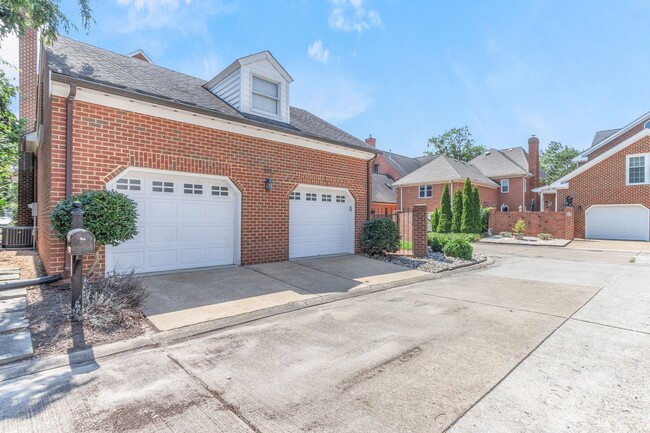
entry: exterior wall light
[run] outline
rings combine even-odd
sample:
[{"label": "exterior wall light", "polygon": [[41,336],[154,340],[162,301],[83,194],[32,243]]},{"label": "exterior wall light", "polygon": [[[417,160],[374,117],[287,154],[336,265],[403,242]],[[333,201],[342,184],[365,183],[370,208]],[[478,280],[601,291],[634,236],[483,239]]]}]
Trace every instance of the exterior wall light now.
[{"label": "exterior wall light", "polygon": [[273,189],[273,180],[270,178],[266,178],[265,181],[265,188],[268,192],[269,191]]}]

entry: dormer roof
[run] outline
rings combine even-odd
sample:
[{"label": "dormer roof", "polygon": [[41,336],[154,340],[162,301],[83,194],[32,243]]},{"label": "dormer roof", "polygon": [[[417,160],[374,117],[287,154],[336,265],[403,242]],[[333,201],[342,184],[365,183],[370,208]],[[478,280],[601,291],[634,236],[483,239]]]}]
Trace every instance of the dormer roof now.
[{"label": "dormer roof", "polygon": [[261,52],[240,58],[231,63],[229,66],[203,85],[204,88],[209,89],[213,88],[218,83],[227,77],[239,68],[265,59],[269,61],[273,66],[283,77],[287,82],[291,83],[293,79],[289,73],[288,73],[268,50],[266,50]]}]

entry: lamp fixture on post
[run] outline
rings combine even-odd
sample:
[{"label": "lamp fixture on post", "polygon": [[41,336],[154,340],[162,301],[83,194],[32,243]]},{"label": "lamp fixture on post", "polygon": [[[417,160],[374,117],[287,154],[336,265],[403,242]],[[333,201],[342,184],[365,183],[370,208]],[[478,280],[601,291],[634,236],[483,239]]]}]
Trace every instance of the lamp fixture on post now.
[{"label": "lamp fixture on post", "polygon": [[270,178],[266,178],[265,181],[265,188],[268,192],[269,191],[273,189],[273,180]]}]

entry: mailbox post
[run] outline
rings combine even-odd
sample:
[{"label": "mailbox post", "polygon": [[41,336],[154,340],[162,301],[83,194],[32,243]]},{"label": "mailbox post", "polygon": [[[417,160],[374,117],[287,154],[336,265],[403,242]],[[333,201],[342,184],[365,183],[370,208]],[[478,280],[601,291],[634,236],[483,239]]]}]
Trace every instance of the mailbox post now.
[{"label": "mailbox post", "polygon": [[88,254],[94,254],[95,250],[95,237],[90,231],[83,229],[83,212],[81,208],[81,203],[77,201],[73,203],[72,218],[72,228],[67,235],[68,251],[71,255],[71,304],[72,310],[78,302],[81,309],[82,306],[83,272],[83,255]]}]

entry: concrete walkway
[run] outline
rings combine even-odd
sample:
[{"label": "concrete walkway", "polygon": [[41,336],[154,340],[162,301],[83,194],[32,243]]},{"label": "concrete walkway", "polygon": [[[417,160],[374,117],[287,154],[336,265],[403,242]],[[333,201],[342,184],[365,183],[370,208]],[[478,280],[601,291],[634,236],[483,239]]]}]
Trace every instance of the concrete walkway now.
[{"label": "concrete walkway", "polygon": [[310,300],[344,293],[353,294],[373,286],[432,278],[432,274],[406,268],[381,261],[353,255],[344,255],[273,263],[241,267],[234,267],[147,277],[150,293],[144,307],[145,315],[158,330],[164,331],[267,309],[293,303],[306,302]]},{"label": "concrete walkway", "polygon": [[[25,319],[26,299],[26,289],[11,289],[13,290],[0,291],[0,365],[9,363],[33,356],[33,352],[31,336],[29,329],[29,322]],[[20,276],[20,269],[0,269],[0,281],[7,281],[18,280]]]},{"label": "concrete walkway", "polygon": [[650,253],[650,242],[638,241],[599,240],[586,240],[578,239],[571,242],[566,248],[573,249],[605,251],[625,251]]}]

